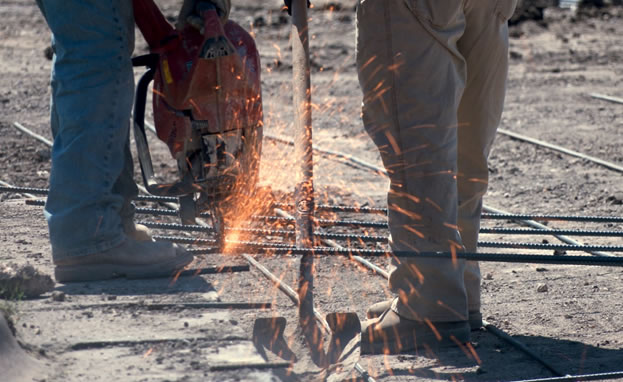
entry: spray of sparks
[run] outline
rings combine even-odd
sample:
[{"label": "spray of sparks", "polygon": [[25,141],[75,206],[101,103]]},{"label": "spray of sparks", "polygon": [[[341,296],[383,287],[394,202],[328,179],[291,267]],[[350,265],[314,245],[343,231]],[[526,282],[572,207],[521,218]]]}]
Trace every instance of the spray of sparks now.
[{"label": "spray of sparks", "polygon": [[[295,246],[293,237],[255,233],[244,228],[260,228],[270,230],[295,230],[294,222],[287,220],[263,220],[257,216],[273,216],[280,213],[274,203],[294,203],[292,192],[295,186],[296,164],[293,160],[293,147],[278,141],[264,139],[261,152],[254,153],[261,164],[258,187],[251,193],[233,194],[224,200],[222,211],[226,227],[221,256],[203,261],[228,263],[241,252],[253,253],[253,249],[247,247],[247,242],[261,242],[267,247],[285,245]],[[314,144],[336,151],[365,153],[374,162],[376,151],[365,132],[340,132],[341,126],[351,126],[362,118],[358,109],[353,109],[344,98],[326,91],[353,77],[347,70],[354,57],[348,55],[338,69],[333,69],[329,82],[313,88]],[[387,180],[353,168],[334,157],[314,155],[314,196],[316,204],[347,204],[357,206],[378,205],[387,189]],[[368,270],[348,257],[332,257],[317,258],[315,266],[315,295],[325,295],[327,299],[347,298],[340,310],[357,312],[370,303],[370,295],[379,298],[379,289],[383,290],[385,299],[393,297],[383,282],[344,282],[342,274],[350,269],[358,278],[369,280],[371,276]],[[281,90],[274,92],[283,98],[269,105],[264,104],[263,123],[264,134],[288,139],[293,136],[292,109],[281,106],[291,104],[291,86],[288,80],[280,82]],[[272,270],[282,282],[295,286],[299,275],[299,257],[290,255],[280,255],[278,265]],[[273,59],[264,66],[263,73],[268,76],[282,69],[284,51],[275,43]],[[219,295],[236,288],[233,278],[224,277],[213,281]],[[361,214],[344,215],[333,212],[317,211],[314,217],[318,219],[333,219],[362,218]],[[276,307],[281,293],[275,282],[262,292]],[[378,370],[370,363],[367,371],[372,377],[386,372],[393,375],[388,356],[384,356],[383,370]],[[469,359],[481,361],[471,344],[463,345],[457,341],[457,345]],[[379,250],[378,244],[374,245],[360,241],[348,241],[345,246]],[[389,209],[418,221],[421,216],[391,204]],[[378,83],[371,97],[380,99],[389,90],[386,84]],[[407,195],[413,203],[426,203],[441,211],[440,206],[431,199],[420,200],[417,196]],[[389,145],[378,149],[400,152],[395,137],[388,136]],[[338,243],[316,239],[315,245],[339,247]],[[406,229],[419,238],[425,235],[416,227],[410,226]],[[361,228],[360,234],[367,235],[379,234],[378,230]],[[426,282],[416,267],[413,272],[418,283]],[[460,247],[454,242],[450,247],[453,255]],[[338,229],[339,233],[353,233],[351,228]],[[427,356],[437,357],[430,349],[426,349]],[[438,334],[433,323],[426,320],[431,329]],[[374,58],[364,65],[375,66]],[[455,224],[447,223],[447,228],[456,229]],[[376,216],[376,220],[383,221],[384,216]],[[232,114],[231,118],[234,122],[238,116]],[[478,179],[471,179],[472,182],[483,182]],[[264,258],[276,256],[269,253]],[[427,149],[424,145],[415,149]],[[356,97],[350,93],[347,97]]]}]

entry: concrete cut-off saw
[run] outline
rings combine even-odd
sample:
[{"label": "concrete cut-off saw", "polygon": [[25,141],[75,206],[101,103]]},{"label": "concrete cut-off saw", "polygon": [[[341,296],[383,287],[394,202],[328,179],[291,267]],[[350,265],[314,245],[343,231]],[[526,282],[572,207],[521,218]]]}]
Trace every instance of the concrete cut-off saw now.
[{"label": "concrete cut-off saw", "polygon": [[[167,21],[153,0],[133,0],[135,20],[149,47],[151,53],[133,58],[133,66],[144,66],[148,68],[137,84],[134,111],[134,130],[139,160],[146,189],[153,195],[179,197],[182,224],[196,224],[195,219],[200,212],[209,211],[216,230],[222,238],[223,222],[223,210],[253,193],[257,182],[261,150],[263,122],[259,56],[253,37],[234,21],[222,22],[216,9],[210,1],[198,2],[196,11],[205,23],[201,31],[190,25],[178,31]],[[155,128],[159,139],[166,143],[178,167],[179,179],[170,183],[161,183],[156,179],[145,131],[145,112],[149,87],[152,81],[153,112]]]}]

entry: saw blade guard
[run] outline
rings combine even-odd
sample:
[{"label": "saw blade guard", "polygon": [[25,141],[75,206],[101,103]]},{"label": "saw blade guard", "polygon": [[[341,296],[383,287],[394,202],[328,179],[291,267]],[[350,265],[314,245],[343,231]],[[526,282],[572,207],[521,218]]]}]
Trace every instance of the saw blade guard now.
[{"label": "saw blade guard", "polygon": [[[220,200],[236,192],[247,192],[254,187],[258,176],[262,137],[262,108],[259,54],[252,36],[232,20],[222,24],[214,8],[209,6],[199,10],[204,22],[203,34],[189,25],[181,31],[159,27],[143,33],[152,51],[151,55],[134,58],[135,66],[148,66],[148,70],[138,83],[135,104],[135,132],[139,157],[146,186],[150,192],[158,195],[179,196],[198,193]],[[154,174],[144,129],[144,117],[149,85],[153,80],[152,103],[157,135],[168,147],[178,166],[179,182],[159,184]],[[144,21],[138,22],[140,17],[151,17],[154,23],[167,22],[164,18],[154,17],[155,10],[149,7],[149,12],[134,15],[140,28],[151,24]],[[150,3],[152,0],[135,0],[135,2]]]}]

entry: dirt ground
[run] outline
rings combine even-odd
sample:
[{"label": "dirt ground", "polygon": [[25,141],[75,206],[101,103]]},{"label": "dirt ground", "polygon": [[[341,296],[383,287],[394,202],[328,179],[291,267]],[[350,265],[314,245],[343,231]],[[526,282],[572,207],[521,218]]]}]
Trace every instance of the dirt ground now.
[{"label": "dirt ground", "polygon": [[[305,380],[313,378],[303,373],[287,376],[283,369],[232,367],[232,363],[267,363],[250,341],[253,323],[257,317],[285,316],[291,329],[296,323],[295,306],[256,270],[248,272],[167,279],[134,281],[121,280],[63,285],[37,299],[0,300],[0,306],[9,311],[20,342],[42,366],[32,380],[44,381],[252,381]],[[608,7],[576,14],[571,9],[546,8],[543,20],[523,22],[511,27],[511,61],[505,110],[501,127],[622,165],[623,105],[594,99],[591,92],[623,97],[623,7]],[[483,317],[526,345],[564,375],[623,370],[623,272],[621,268],[483,263]],[[50,34],[33,0],[2,0],[0,10],[0,180],[18,186],[47,187],[51,156],[48,147],[17,131],[12,125],[15,121],[50,139],[48,113],[50,60],[46,57]],[[490,158],[490,187],[484,204],[514,213],[623,216],[622,174],[583,160],[499,135]],[[380,166],[378,152],[363,131],[360,115],[361,98],[354,61],[355,21],[354,0],[317,1],[310,13],[315,146],[340,151]],[[483,329],[472,336],[474,352],[452,349],[436,354],[406,354],[398,356],[363,356],[359,364],[378,381],[441,380],[507,381],[551,377],[554,373]],[[254,33],[262,59],[262,84],[266,133],[291,138],[293,126],[288,18],[280,11],[280,1],[233,0],[232,18]],[[47,230],[41,207],[24,205],[25,196],[0,192],[0,261],[32,264],[48,274],[53,274]],[[368,306],[389,296],[384,279],[351,264],[346,258],[317,258],[316,303],[320,312],[354,311],[363,319]],[[317,155],[315,159],[315,184],[318,202],[383,206],[386,180],[378,174]],[[265,139],[260,182],[278,192],[292,192],[292,148]],[[257,257],[265,265],[290,285],[294,285],[299,261],[292,257]],[[623,223],[550,223],[549,227],[623,231]],[[270,309],[193,308],[192,303],[273,303]],[[164,146],[153,142],[152,151],[163,177],[176,172]],[[481,235],[486,241],[557,242],[550,236]],[[210,255],[202,259],[203,264],[245,264],[242,258]],[[578,237],[586,244],[623,245],[621,238]],[[158,0],[167,16],[173,19],[180,2],[173,0]],[[484,227],[517,227],[509,222],[484,220]],[[137,31],[136,55],[147,52],[146,45]],[[363,215],[349,215],[345,218],[365,219]],[[527,253],[552,253],[552,251],[521,251]]]}]

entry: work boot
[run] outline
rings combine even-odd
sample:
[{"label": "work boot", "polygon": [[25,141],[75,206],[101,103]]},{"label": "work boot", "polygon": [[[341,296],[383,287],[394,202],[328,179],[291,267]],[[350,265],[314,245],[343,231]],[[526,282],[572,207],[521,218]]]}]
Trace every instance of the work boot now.
[{"label": "work boot", "polygon": [[[368,308],[367,313],[366,311],[367,318],[372,319],[380,317],[383,313],[391,308],[392,303],[394,299],[391,299],[374,304]],[[469,311],[468,314],[468,321],[471,331],[475,331],[480,329],[483,325],[482,318],[482,314],[478,311]]]},{"label": "work boot", "polygon": [[414,321],[406,319],[389,309],[378,318],[362,322],[361,349],[361,354],[395,354],[422,349],[429,349],[434,351],[444,347],[459,346],[470,341],[470,329],[467,321],[447,322]]},{"label": "work boot", "polygon": [[140,224],[133,223],[124,227],[124,233],[129,237],[137,241],[152,241],[152,237],[150,229],[147,226]]},{"label": "work boot", "polygon": [[169,242],[138,241],[128,237],[123,243],[111,249],[91,255],[71,257],[55,261],[55,277],[57,281],[62,283],[91,281],[125,277],[130,279],[145,278],[168,277],[192,262],[194,256],[182,248]]}]

